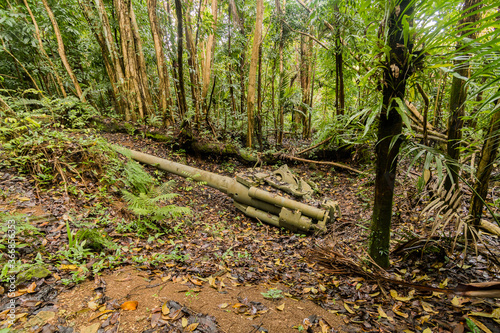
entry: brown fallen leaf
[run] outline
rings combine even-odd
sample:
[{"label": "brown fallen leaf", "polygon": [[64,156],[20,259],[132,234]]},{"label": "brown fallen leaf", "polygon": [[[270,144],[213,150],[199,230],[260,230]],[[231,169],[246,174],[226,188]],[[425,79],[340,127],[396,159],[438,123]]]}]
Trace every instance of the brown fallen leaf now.
[{"label": "brown fallen leaf", "polygon": [[192,277],[189,277],[189,281],[198,286],[201,286],[203,284],[202,281],[200,281]]},{"label": "brown fallen leaf", "polygon": [[230,305],[227,303],[221,303],[223,304],[219,304],[218,307],[222,309],[224,309],[228,307]]},{"label": "brown fallen leaf", "polygon": [[321,333],[326,333],[330,332],[331,327],[329,327],[331,326],[322,319],[320,319],[319,322],[319,324],[321,328]]},{"label": "brown fallen leaf", "polygon": [[137,309],[138,303],[137,301],[126,301],[120,306],[122,310],[132,311]]},{"label": "brown fallen leaf", "polygon": [[432,305],[426,302],[422,301],[420,301],[421,307],[422,305],[423,310],[429,313],[439,313],[434,310],[433,311]]},{"label": "brown fallen leaf", "polygon": [[168,315],[170,313],[170,309],[167,305],[167,302],[165,302],[162,306],[161,311],[164,316]]},{"label": "brown fallen leaf", "polygon": [[26,292],[26,290],[22,291],[23,290],[18,290],[13,293],[8,293],[8,297],[11,298],[13,298],[21,296],[25,294]]},{"label": "brown fallen leaf", "polygon": [[193,323],[189,325],[185,328],[185,331],[189,332],[193,332],[198,327],[199,323]]},{"label": "brown fallen leaf", "polygon": [[347,305],[348,304],[344,302],[343,305],[346,310],[351,314],[352,314],[356,313]]},{"label": "brown fallen leaf", "polygon": [[217,286],[215,282],[217,280],[214,277],[210,276],[209,278],[208,276],[208,280],[210,287],[211,287],[215,289],[217,289]]},{"label": "brown fallen leaf", "polygon": [[94,311],[98,309],[99,308],[99,304],[98,304],[94,301],[89,301],[87,304],[90,309]]},{"label": "brown fallen leaf", "polygon": [[93,321],[93,320],[98,318],[109,313],[113,312],[115,310],[105,310],[103,311],[99,313],[98,313],[89,319],[89,322]]},{"label": "brown fallen leaf", "polygon": [[182,314],[182,309],[179,309],[174,312],[169,314],[167,320],[171,320],[174,321],[178,319],[179,319]]},{"label": "brown fallen leaf", "polygon": [[28,293],[34,293],[36,288],[37,287],[36,282],[32,282],[34,283],[30,284],[30,287],[29,285],[27,289],[26,289]]},{"label": "brown fallen leaf", "polygon": [[154,328],[157,326],[161,316],[161,314],[160,312],[156,312],[151,315],[151,327]]}]

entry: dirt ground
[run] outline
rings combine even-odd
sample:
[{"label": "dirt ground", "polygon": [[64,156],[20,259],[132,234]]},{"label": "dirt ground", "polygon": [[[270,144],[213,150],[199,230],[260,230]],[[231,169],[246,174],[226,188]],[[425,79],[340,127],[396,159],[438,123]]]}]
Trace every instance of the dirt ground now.
[{"label": "dirt ground", "polygon": [[[287,290],[284,286],[277,284],[246,285],[239,285],[228,278],[224,279],[225,285],[220,291],[207,285],[193,287],[188,281],[171,282],[173,281],[162,282],[162,279],[154,274],[149,275],[131,267],[126,267],[112,273],[101,276],[99,284],[105,283],[105,296],[110,298],[109,302],[115,300],[120,304],[126,301],[137,301],[138,305],[135,311],[120,311],[120,332],[140,332],[151,326],[151,315],[155,308],[159,308],[168,301],[176,301],[192,313],[205,314],[215,317],[218,328],[223,332],[298,332],[298,327],[306,322],[311,315],[318,317],[331,326],[338,329],[345,324],[337,314],[328,311],[309,301],[295,299],[291,297],[285,297],[274,300],[265,299],[262,294],[273,288],[281,290]],[[96,285],[94,281],[88,281],[61,295],[58,303],[59,309],[58,314],[70,318],[71,326],[80,331],[85,327],[91,326],[96,314],[92,311],[84,311],[89,308],[88,304],[96,295],[95,289]],[[246,312],[246,306],[237,306],[244,301],[261,303],[265,309],[255,315]]]}]

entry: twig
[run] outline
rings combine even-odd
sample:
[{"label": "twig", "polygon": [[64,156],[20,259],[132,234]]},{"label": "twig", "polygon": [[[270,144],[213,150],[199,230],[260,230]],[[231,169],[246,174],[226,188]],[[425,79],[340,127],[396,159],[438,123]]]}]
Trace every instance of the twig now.
[{"label": "twig", "polygon": [[261,324],[255,325],[254,324],[254,328],[248,333],[251,333],[258,332],[259,328],[263,327],[261,326],[263,322],[259,323]]},{"label": "twig", "polygon": [[333,137],[334,136],[330,136],[330,137],[326,139],[315,145],[305,149],[297,153],[297,155],[300,155],[304,153],[313,149],[317,148],[317,147],[322,145],[328,141],[330,141]]},{"label": "twig", "polygon": [[312,39],[326,50],[330,50],[330,49],[315,37],[312,35],[308,33],[300,31],[293,29],[283,18],[282,21],[288,28],[294,32],[298,33],[305,36],[309,37]]},{"label": "twig", "polygon": [[346,169],[359,174],[365,174],[365,172],[356,169],[346,165],[340,163],[325,161],[317,161],[306,159],[296,157],[288,155],[281,155],[282,158],[287,159],[295,160],[303,162],[316,164],[325,165],[330,165]]}]

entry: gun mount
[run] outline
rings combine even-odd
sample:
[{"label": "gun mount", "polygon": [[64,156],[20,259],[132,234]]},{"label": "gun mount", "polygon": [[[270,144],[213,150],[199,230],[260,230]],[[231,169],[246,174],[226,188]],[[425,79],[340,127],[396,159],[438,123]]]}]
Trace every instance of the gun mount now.
[{"label": "gun mount", "polygon": [[150,165],[185,178],[189,178],[199,181],[224,193],[232,198],[236,207],[248,216],[278,227],[282,227],[295,232],[311,232],[316,231],[325,232],[327,224],[333,221],[340,213],[340,208],[336,202],[329,200],[324,200],[320,203],[309,204],[292,199],[280,193],[281,195],[263,189],[259,186],[265,184],[294,196],[305,198],[310,196],[313,192],[312,188],[303,180],[294,176],[288,169],[286,165],[272,173],[257,172],[250,175],[246,174],[240,174],[235,179],[199,169],[136,151],[118,147],[117,151],[124,151],[126,155],[139,162]]}]

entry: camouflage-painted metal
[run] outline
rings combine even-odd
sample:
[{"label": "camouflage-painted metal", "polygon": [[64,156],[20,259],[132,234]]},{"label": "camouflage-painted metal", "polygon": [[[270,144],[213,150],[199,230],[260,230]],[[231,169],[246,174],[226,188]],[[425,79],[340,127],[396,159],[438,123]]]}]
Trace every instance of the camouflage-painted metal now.
[{"label": "camouflage-painted metal", "polygon": [[262,184],[298,197],[310,197],[313,191],[310,185],[300,178],[296,177],[284,166],[272,173],[258,172],[250,176],[242,174],[235,179],[210,172],[136,151],[117,147],[118,150],[135,160],[158,168],[185,178],[190,178],[214,188],[230,196],[234,201],[235,206],[248,216],[277,227],[282,227],[295,232],[312,232],[317,231],[322,232],[326,231],[326,225],[332,222],[341,213],[338,204],[330,200],[324,200],[318,207],[292,199],[280,193],[275,193],[262,189]]}]

